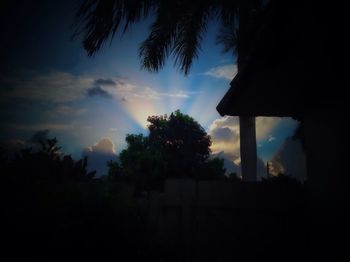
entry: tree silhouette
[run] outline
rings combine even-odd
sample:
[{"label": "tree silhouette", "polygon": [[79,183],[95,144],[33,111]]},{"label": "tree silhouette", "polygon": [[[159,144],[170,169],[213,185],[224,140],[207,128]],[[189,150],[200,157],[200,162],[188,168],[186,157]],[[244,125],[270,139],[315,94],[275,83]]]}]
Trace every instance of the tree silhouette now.
[{"label": "tree silhouette", "polygon": [[166,172],[169,176],[180,177],[192,176],[196,171],[197,166],[205,162],[209,158],[211,141],[209,137],[201,126],[192,118],[187,115],[183,114],[179,111],[176,111],[169,116],[153,116],[148,118],[148,122],[152,123],[148,127],[150,132],[149,136],[149,140],[152,147],[160,148],[163,160],[167,163]]},{"label": "tree silhouette", "polygon": [[70,155],[65,155],[60,151],[61,147],[58,144],[58,140],[54,138],[52,139],[46,139],[40,142],[41,148],[37,150],[33,150],[31,147],[23,149],[21,151],[13,160],[8,163],[9,176],[14,179],[20,182],[26,181],[30,183],[37,181],[54,181],[52,182],[71,180],[79,181],[92,179],[96,172],[88,172],[86,168],[87,166],[87,157],[86,157],[75,162]]},{"label": "tree silhouette", "polygon": [[35,260],[65,260],[69,259],[78,260],[92,260],[97,261],[109,259],[116,260],[136,260],[145,245],[142,241],[144,228],[143,215],[132,199],[124,199],[114,185],[101,179],[93,179],[94,172],[86,172],[87,158],[76,161],[69,155],[65,155],[60,150],[57,139],[42,139],[40,148],[26,148],[11,158],[0,150],[0,170],[2,182],[0,186],[0,202],[4,215],[1,220],[0,230],[3,238],[7,240],[3,245],[3,251],[12,257],[19,258],[25,257]]},{"label": "tree silhouette", "polygon": [[[89,56],[94,55],[108,39],[112,39],[121,27],[125,33],[130,26],[154,14],[155,19],[151,26],[149,35],[140,46],[139,53],[142,68],[151,71],[156,72],[163,67],[167,57],[174,56],[174,65],[187,76],[194,61],[198,56],[202,40],[210,20],[218,20],[222,28],[218,34],[217,42],[224,45],[224,51],[237,51],[237,60],[238,70],[244,66],[254,41],[254,36],[259,24],[259,18],[263,11],[266,1],[254,0],[214,0],[192,1],[183,0],[177,1],[149,0],[114,0],[109,1],[99,0],[85,0],[77,13],[76,31],[75,35],[83,34],[83,45]],[[255,133],[255,118],[250,116],[240,117],[240,134],[245,134],[241,138],[242,176],[256,177],[256,163],[257,159],[256,144],[251,142],[256,140]]]},{"label": "tree silhouette", "polygon": [[152,116],[148,118],[149,126],[148,124],[149,136],[139,135],[127,135],[126,140],[127,144],[127,148],[121,152],[119,157],[120,161],[120,165],[113,161],[109,163],[109,171],[111,176],[125,176],[124,178],[129,179],[143,189],[150,189],[161,186],[165,178],[183,178],[212,179],[219,178],[224,175],[223,161],[216,158],[209,160],[211,140],[202,127],[192,118],[187,115],[183,114],[178,110],[168,116]]}]

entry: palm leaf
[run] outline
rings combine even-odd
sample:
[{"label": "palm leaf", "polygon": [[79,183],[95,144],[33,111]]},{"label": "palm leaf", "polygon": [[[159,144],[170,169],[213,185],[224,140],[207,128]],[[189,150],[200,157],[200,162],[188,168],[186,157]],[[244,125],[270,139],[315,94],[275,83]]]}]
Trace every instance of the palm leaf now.
[{"label": "palm leaf", "polygon": [[154,0],[145,0],[141,1],[137,0],[85,0],[78,10],[76,17],[76,29],[73,37],[83,34],[83,45],[89,56],[94,55],[103,45],[109,38],[112,40],[115,34],[121,26],[121,22],[125,20],[123,31],[124,32],[133,24],[148,16],[151,12],[154,5]]},{"label": "palm leaf", "polygon": [[124,34],[130,26],[153,14],[155,15],[155,19],[150,29],[150,33],[139,49],[139,54],[141,61],[141,67],[150,71],[156,72],[164,66],[166,58],[172,55],[174,59],[175,66],[181,71],[188,74],[193,62],[198,56],[201,46],[201,42],[206,31],[209,20],[214,19],[218,19],[222,27],[217,38],[217,43],[222,44],[225,52],[235,50],[239,38],[237,35],[238,29],[237,16],[244,6],[248,6],[247,2],[254,3],[261,0],[205,0],[199,1],[179,0],[175,1],[155,0],[85,0],[78,11],[76,18],[76,30],[74,36],[83,35],[83,45],[89,56],[94,55],[104,44],[108,39],[112,40],[116,32],[121,29]]}]

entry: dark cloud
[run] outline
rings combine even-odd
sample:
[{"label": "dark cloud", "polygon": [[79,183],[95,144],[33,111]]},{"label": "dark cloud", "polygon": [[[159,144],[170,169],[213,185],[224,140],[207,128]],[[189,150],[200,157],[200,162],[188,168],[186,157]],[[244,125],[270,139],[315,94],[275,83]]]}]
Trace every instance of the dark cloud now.
[{"label": "dark cloud", "polygon": [[48,138],[49,130],[47,129],[43,130],[40,130],[34,133],[30,139],[28,141],[29,143],[36,144],[42,144],[40,143],[45,142]]},{"label": "dark cloud", "polygon": [[290,137],[285,140],[285,141],[279,150],[273,158],[271,162],[271,169],[274,174],[283,173],[292,177],[300,181],[304,181],[306,178],[306,157],[304,152],[302,148],[301,142],[299,140],[295,140]]},{"label": "dark cloud", "polygon": [[102,85],[114,86],[116,85],[116,81],[115,83],[112,79],[106,79],[101,78],[97,79],[93,82],[98,86],[104,86]]},{"label": "dark cloud", "polygon": [[122,86],[125,86],[127,84],[123,81],[119,80],[117,80],[117,83]]},{"label": "dark cloud", "polygon": [[87,95],[91,97],[96,96],[100,96],[106,98],[112,98],[112,95],[110,93],[99,86],[95,86],[97,87],[93,87],[87,90]]}]

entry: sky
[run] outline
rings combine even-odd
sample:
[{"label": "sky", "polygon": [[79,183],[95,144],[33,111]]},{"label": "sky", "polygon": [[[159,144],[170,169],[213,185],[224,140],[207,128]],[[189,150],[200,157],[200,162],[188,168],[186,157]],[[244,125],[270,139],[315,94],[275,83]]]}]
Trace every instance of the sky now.
[{"label": "sky", "polygon": [[[98,53],[93,57],[88,57],[79,38],[72,39],[74,16],[80,1],[35,1],[24,1],[19,8],[17,1],[5,0],[0,3],[0,26],[2,37],[0,44],[0,142],[10,145],[23,145],[39,134],[49,137],[57,137],[63,151],[77,159],[87,154],[91,160],[99,165],[108,158],[114,158],[125,146],[125,136],[129,133],[140,133],[147,134],[147,116],[169,114],[177,109],[193,117],[211,135],[213,143],[211,150],[215,154],[224,155],[228,161],[239,164],[239,126],[237,117],[221,117],[216,110],[216,106],[229,88],[229,84],[236,73],[235,57],[231,54],[222,54],[220,46],[215,45],[215,35],[218,29],[215,22],[210,23],[198,58],[194,63],[188,77],[177,71],[170,57],[166,62],[166,66],[157,73],[150,73],[140,69],[140,61],[138,55],[139,44],[146,38],[151,19],[134,26],[124,36],[118,35]],[[274,118],[258,117],[257,122],[257,140],[258,156],[263,162],[270,161],[286,147],[286,139],[292,135],[298,123],[290,118]]]}]

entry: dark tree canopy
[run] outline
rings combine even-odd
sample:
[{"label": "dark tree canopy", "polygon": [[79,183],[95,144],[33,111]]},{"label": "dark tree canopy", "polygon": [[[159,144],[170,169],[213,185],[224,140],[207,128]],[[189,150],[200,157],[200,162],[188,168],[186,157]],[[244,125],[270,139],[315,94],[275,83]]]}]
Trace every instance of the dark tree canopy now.
[{"label": "dark tree canopy", "polygon": [[40,141],[40,148],[35,150],[30,147],[23,149],[13,157],[8,159],[4,159],[1,164],[2,167],[6,166],[6,177],[12,180],[23,182],[50,181],[55,183],[65,181],[82,181],[91,180],[94,176],[96,172],[88,172],[86,168],[87,166],[87,157],[86,157],[75,162],[70,155],[65,155],[59,150],[61,149],[56,138],[51,139],[47,139]]},{"label": "dark tree canopy", "polygon": [[187,115],[183,114],[178,110],[168,116],[152,116],[148,118],[148,122],[149,136],[140,135],[127,135],[126,140],[127,144],[127,148],[121,152],[119,157],[120,163],[112,162],[109,163],[109,175],[123,177],[131,180],[145,189],[151,189],[152,187],[161,185],[166,178],[187,178],[210,179],[219,178],[224,175],[223,160],[209,158],[211,141],[210,137],[200,125],[194,119]]},{"label": "dark tree canopy", "polygon": [[149,136],[150,144],[154,147],[160,148],[163,157],[168,164],[168,173],[175,176],[179,176],[186,175],[183,173],[193,173],[196,165],[201,164],[208,159],[210,152],[211,139],[206,133],[204,129],[191,117],[183,114],[179,111],[176,111],[169,116],[153,116],[148,118],[149,125],[148,128],[150,132]]}]

